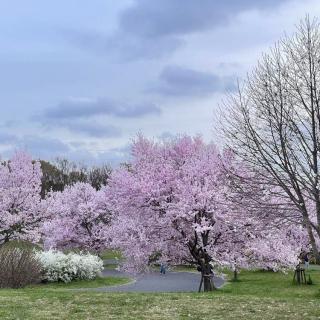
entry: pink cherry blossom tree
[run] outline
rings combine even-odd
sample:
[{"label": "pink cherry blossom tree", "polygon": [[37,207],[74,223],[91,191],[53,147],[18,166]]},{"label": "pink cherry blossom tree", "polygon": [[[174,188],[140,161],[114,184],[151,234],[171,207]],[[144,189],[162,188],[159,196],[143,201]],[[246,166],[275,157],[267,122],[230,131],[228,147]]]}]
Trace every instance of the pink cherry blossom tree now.
[{"label": "pink cherry blossom tree", "polygon": [[41,180],[42,175],[39,161],[32,161],[32,157],[24,152],[16,152],[10,160],[3,162],[0,166],[0,244],[15,239],[28,240],[34,242],[38,242],[40,238],[40,227],[45,217],[40,198]]},{"label": "pink cherry blossom tree", "polygon": [[298,225],[292,224],[265,225],[258,221],[251,218],[250,215],[243,215],[243,222],[242,226],[232,228],[228,234],[228,241],[231,245],[221,247],[217,252],[218,258],[216,262],[213,258],[213,264],[225,267],[233,271],[234,275],[234,280],[238,280],[238,273],[243,269],[262,269],[276,271],[281,271],[294,270],[299,263],[299,258],[303,252],[308,252],[310,249],[310,243],[306,229]]},{"label": "pink cherry blossom tree", "polygon": [[184,136],[171,141],[156,143],[139,136],[132,146],[132,154],[133,160],[130,166],[123,167],[113,173],[105,194],[113,210],[114,215],[112,229],[114,246],[122,249],[127,259],[124,268],[133,271],[144,271],[155,258],[175,264],[188,262],[197,265],[204,276],[204,290],[213,290],[213,285],[210,279],[212,266],[227,266],[237,273],[240,269],[256,267],[276,270],[295,267],[301,248],[287,233],[287,225],[281,228],[271,225],[267,228],[252,214],[248,214],[244,207],[237,207],[232,204],[233,178],[232,172],[245,170],[235,160],[233,154],[227,150],[221,153],[214,144],[205,144],[200,137],[193,138]]},{"label": "pink cherry blossom tree", "polygon": [[[229,189],[227,194],[229,210],[238,212],[242,211],[243,226],[245,226],[240,233],[237,233],[234,243],[240,247],[235,251],[237,258],[243,266],[240,268],[259,268],[277,271],[295,268],[299,262],[299,258],[303,252],[310,252],[313,248],[308,229],[301,219],[300,214],[294,205],[287,201],[286,196],[282,196],[281,190],[277,185],[269,184],[267,186],[261,178],[262,173],[247,166],[247,163],[242,161],[235,155],[233,166],[228,168],[228,174],[230,178]],[[230,265],[233,270],[240,269],[232,267],[238,264],[232,264],[232,259]],[[316,246],[319,242],[315,241]]]},{"label": "pink cherry blossom tree", "polygon": [[109,241],[108,226],[110,222],[110,214],[103,191],[97,191],[89,184],[80,182],[66,188],[61,192],[52,192],[46,201],[47,213],[51,218],[45,223],[43,228],[44,236],[44,243],[46,248],[58,248],[62,249],[71,248],[77,248],[92,251],[99,252],[105,248]]},{"label": "pink cherry blossom tree", "polygon": [[298,242],[294,241],[289,234],[284,231],[284,233],[278,232],[266,232],[262,234],[262,237],[258,237],[251,242],[247,252],[251,267],[268,270],[279,271],[284,271],[289,269],[294,270],[300,261],[299,256],[309,247],[302,244],[298,245]]},{"label": "pink cherry blossom tree", "polygon": [[243,223],[236,213],[229,210],[226,201],[226,194],[228,190],[228,174],[226,174],[226,167],[232,166],[233,155],[227,151],[220,153],[214,144],[205,144],[200,137],[192,138],[184,136],[172,141],[164,143],[155,143],[139,136],[132,146],[133,163],[127,168],[122,168],[114,172],[109,183],[109,199],[115,213],[113,232],[121,236],[115,237],[114,244],[122,249],[127,257],[126,268],[140,271],[147,268],[150,258],[158,253],[161,259],[175,263],[189,262],[198,265],[205,279],[204,284],[205,290],[213,290],[213,285],[210,279],[211,269],[211,262],[222,264],[225,258],[221,252],[232,251],[234,246],[233,240],[236,227],[240,228]]}]

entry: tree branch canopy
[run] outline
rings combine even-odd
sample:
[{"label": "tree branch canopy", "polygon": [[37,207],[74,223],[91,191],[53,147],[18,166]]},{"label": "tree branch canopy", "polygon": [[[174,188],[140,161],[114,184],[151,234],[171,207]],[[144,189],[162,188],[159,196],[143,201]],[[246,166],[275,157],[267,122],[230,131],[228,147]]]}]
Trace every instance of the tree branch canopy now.
[{"label": "tree branch canopy", "polygon": [[293,36],[285,38],[276,43],[269,53],[265,54],[252,72],[238,89],[237,94],[231,95],[225,103],[224,130],[228,140],[228,144],[239,157],[255,175],[255,180],[261,190],[270,194],[269,201],[265,204],[270,206],[272,212],[285,219],[289,216],[282,210],[274,210],[274,203],[270,200],[276,197],[292,209],[291,214],[300,216],[300,221],[308,230],[313,249],[320,262],[320,188],[319,177],[320,117],[319,91],[320,87],[320,31],[319,22],[315,19],[311,21],[307,16],[300,24]]}]

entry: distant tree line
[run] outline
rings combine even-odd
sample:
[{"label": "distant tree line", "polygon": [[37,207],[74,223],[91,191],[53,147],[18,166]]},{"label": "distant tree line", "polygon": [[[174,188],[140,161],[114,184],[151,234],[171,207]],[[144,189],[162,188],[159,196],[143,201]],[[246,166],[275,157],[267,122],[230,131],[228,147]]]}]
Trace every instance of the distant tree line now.
[{"label": "distant tree line", "polygon": [[72,185],[78,182],[83,182],[91,184],[96,190],[100,190],[104,186],[107,184],[109,178],[112,171],[111,167],[107,165],[96,166],[90,167],[86,166],[61,158],[57,158],[54,162],[50,162],[42,160],[40,160],[41,165],[42,173],[41,197],[44,198],[46,194],[50,191],[63,191],[66,186]]}]

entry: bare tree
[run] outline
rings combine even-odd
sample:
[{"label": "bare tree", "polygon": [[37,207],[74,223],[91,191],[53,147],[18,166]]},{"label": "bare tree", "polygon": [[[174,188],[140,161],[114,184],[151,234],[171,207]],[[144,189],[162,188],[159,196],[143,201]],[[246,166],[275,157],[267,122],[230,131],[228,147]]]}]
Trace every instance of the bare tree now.
[{"label": "bare tree", "polygon": [[[320,175],[319,171],[320,127],[320,32],[318,19],[311,20],[307,16],[298,26],[295,34],[280,41],[272,48],[268,54],[264,54],[261,60],[253,71],[247,78],[236,94],[229,97],[224,106],[227,110],[224,125],[224,129],[230,146],[255,174],[256,181],[264,191],[269,190],[271,196],[278,198],[281,210],[274,210],[274,203],[270,205],[270,212],[277,212],[279,217],[284,219],[297,218],[298,212],[300,222],[307,228],[314,254],[318,263],[320,263]],[[287,204],[289,210],[283,210]]]},{"label": "bare tree", "polygon": [[72,162],[66,159],[60,158],[56,158],[55,164],[58,169],[61,173],[64,178],[64,185],[69,185],[73,184],[77,182],[86,182],[91,184],[94,188],[98,190],[107,184],[107,183],[112,171],[111,167],[105,164],[99,166],[95,166],[89,167],[79,163]]},{"label": "bare tree", "polygon": [[34,248],[30,247],[26,244],[22,242],[17,242],[17,243],[1,245],[0,248],[0,259],[1,263],[0,274],[0,288],[21,288],[31,284],[39,283],[41,279],[41,265],[35,255]]},{"label": "bare tree", "polygon": [[93,167],[88,170],[87,174],[88,178],[88,182],[97,190],[101,189],[103,186],[107,185],[109,179],[112,172],[112,170],[110,166],[106,165],[102,165],[99,167]]}]

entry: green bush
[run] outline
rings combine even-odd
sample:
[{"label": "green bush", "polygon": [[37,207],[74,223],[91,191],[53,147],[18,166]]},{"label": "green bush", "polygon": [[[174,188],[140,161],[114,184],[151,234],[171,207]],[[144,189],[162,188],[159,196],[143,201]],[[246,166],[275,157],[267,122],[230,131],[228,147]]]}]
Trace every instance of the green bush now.
[{"label": "green bush", "polygon": [[308,278],[308,279],[306,283],[308,284],[306,285],[312,285],[313,283],[312,278],[311,280],[311,276],[309,273]]}]

